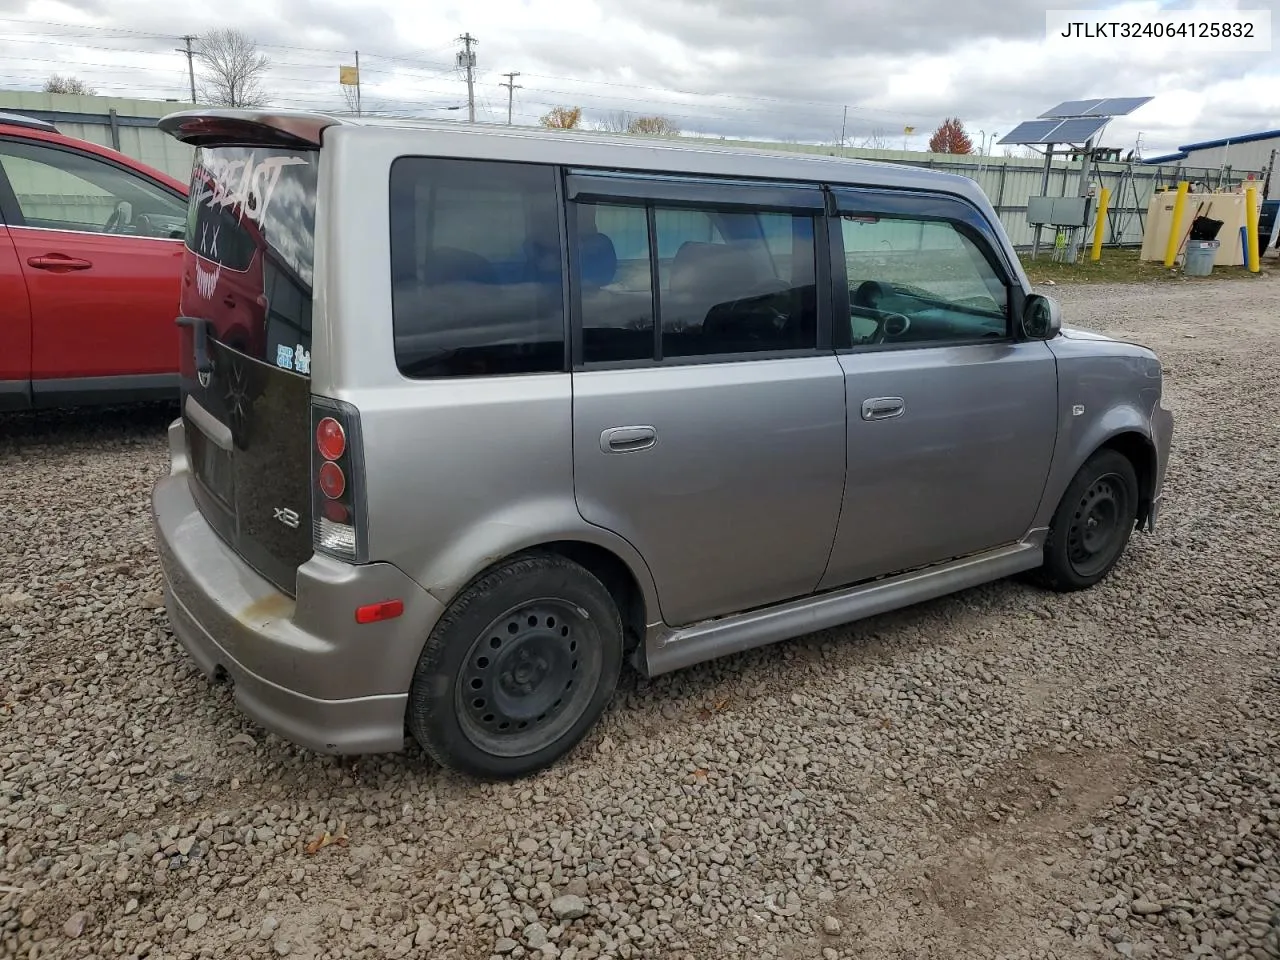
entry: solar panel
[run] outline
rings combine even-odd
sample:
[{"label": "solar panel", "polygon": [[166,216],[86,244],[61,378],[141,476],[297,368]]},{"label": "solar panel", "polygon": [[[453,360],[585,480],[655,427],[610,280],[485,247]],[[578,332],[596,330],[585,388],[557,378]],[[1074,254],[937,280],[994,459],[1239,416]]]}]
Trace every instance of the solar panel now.
[{"label": "solar panel", "polygon": [[1086,142],[1102,129],[1109,121],[1111,117],[1088,117],[1083,118],[1038,120],[1026,121],[1020,124],[998,142],[1002,144],[1035,144],[1058,143],[1070,144]]},{"label": "solar panel", "polygon": [[1030,144],[1056,142],[1045,137],[1064,122],[1056,118],[1048,120],[1036,120],[1026,121],[1018,125],[998,142],[1004,144]]},{"label": "solar panel", "polygon": [[1104,116],[1113,117],[1126,115],[1151,101],[1154,97],[1122,97],[1104,100],[1102,104],[1087,112],[1087,116]]},{"label": "solar panel", "polygon": [[1086,142],[1097,134],[1110,121],[1110,116],[1078,118],[1064,120],[1052,133],[1052,142],[1073,144]]},{"label": "solar panel", "polygon": [[1105,101],[1099,99],[1079,100],[1066,101],[1041,114],[1039,118],[1046,119],[1055,118],[1059,119],[1086,116],[1092,108],[1096,107]]},{"label": "solar panel", "polygon": [[1118,98],[1090,99],[1066,101],[1039,115],[1043,119],[1063,119],[1106,116],[1111,117],[1127,115],[1153,99],[1152,97],[1120,97]]}]

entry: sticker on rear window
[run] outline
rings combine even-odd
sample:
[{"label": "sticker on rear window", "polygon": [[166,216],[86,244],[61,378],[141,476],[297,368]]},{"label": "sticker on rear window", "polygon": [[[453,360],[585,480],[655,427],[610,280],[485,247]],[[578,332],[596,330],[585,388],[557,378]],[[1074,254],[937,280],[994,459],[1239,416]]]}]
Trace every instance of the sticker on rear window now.
[{"label": "sticker on rear window", "polygon": [[284,369],[291,370],[295,367],[293,366],[294,349],[285,344],[279,344],[277,348],[276,365]]}]

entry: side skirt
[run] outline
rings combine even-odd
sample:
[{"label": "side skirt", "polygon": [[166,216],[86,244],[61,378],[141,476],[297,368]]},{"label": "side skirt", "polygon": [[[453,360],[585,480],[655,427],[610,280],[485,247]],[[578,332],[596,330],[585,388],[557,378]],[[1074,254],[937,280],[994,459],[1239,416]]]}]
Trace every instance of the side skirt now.
[{"label": "side skirt", "polygon": [[748,612],[732,615],[676,629],[660,626],[650,633],[646,646],[644,672],[651,677],[724,656],[884,613],[1037,568],[1043,561],[1043,531],[1036,531],[1039,535],[1031,542],[1021,542],[930,567]]}]

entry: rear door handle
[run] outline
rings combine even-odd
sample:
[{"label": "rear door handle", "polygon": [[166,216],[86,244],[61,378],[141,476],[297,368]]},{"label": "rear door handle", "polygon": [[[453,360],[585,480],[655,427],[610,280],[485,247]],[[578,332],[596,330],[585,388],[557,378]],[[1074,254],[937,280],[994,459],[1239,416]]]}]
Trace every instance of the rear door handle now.
[{"label": "rear door handle", "polygon": [[881,397],[864,400],[861,406],[861,415],[864,420],[879,420],[900,417],[905,411],[905,403],[902,397]]},{"label": "rear door handle", "polygon": [[607,453],[624,453],[646,449],[655,445],[657,440],[655,427],[650,426],[629,426],[605,429],[600,436],[600,448]]},{"label": "rear door handle", "polygon": [[46,255],[29,257],[27,261],[28,265],[37,269],[60,271],[84,270],[92,267],[91,261],[84,259],[71,257],[61,254],[54,253]]}]

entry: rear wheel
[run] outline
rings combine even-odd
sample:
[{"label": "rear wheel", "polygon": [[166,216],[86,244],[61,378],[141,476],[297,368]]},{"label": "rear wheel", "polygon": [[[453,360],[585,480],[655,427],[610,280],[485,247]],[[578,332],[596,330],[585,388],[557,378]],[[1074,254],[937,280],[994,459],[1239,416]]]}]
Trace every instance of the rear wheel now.
[{"label": "rear wheel", "polygon": [[1044,550],[1044,564],[1039,577],[1047,586],[1060,591],[1078,590],[1092,586],[1108,574],[1122,555],[1136,522],[1139,492],[1136,473],[1131,462],[1117,450],[1103,449],[1086,462],[1069,485],[1054,515]]},{"label": "rear wheel", "polygon": [[514,779],[547,767],[570,751],[599,718],[614,692],[622,660],[623,632],[619,613],[607,589],[584,567],[557,555],[541,554],[512,559],[489,571],[464,590],[435,627],[421,655],[410,691],[407,722],[416,740],[443,766],[486,779]]}]

